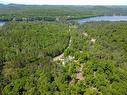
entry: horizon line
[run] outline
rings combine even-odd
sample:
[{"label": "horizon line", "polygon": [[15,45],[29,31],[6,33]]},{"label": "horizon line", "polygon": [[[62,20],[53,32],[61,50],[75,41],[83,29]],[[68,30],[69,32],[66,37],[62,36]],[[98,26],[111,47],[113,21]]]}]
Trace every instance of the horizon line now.
[{"label": "horizon line", "polygon": [[107,5],[105,4],[90,4],[92,5],[88,4],[71,4],[73,5],[69,4],[30,4],[16,3],[0,3],[0,4],[5,5],[41,5],[39,6],[44,5],[50,5],[48,6],[53,5],[54,5],[58,6],[56,5],[60,6],[58,5],[63,6],[61,5],[68,6],[127,6],[127,4],[110,4],[112,5],[108,4]]}]

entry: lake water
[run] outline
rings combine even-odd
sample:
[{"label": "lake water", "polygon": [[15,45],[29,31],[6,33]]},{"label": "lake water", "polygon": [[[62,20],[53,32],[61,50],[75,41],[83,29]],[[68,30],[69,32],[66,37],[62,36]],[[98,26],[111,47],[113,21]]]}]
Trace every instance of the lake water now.
[{"label": "lake water", "polygon": [[[81,23],[88,22],[101,21],[127,21],[127,16],[98,16],[96,17],[92,17],[79,19],[78,22]],[[0,21],[0,26],[3,26],[5,23],[6,22]]]},{"label": "lake water", "polygon": [[96,16],[98,17],[93,17],[80,19],[77,21],[80,23],[88,22],[99,21],[127,21],[127,16]]},{"label": "lake water", "polygon": [[0,21],[0,26],[3,26],[5,23],[6,22]]}]

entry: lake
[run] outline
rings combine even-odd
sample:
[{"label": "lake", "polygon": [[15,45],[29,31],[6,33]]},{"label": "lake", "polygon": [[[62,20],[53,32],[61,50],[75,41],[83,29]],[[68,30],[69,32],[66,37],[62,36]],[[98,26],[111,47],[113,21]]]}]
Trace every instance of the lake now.
[{"label": "lake", "polygon": [[[100,21],[127,21],[127,16],[98,16],[96,17],[83,18],[76,21],[80,22],[79,23],[89,22]],[[6,23],[4,21],[0,21],[0,26],[2,26]]]},{"label": "lake", "polygon": [[6,22],[0,21],[0,26],[3,26],[5,23]]},{"label": "lake", "polygon": [[98,17],[93,17],[80,19],[77,21],[80,23],[88,22],[101,21],[127,21],[127,16],[96,16]]}]

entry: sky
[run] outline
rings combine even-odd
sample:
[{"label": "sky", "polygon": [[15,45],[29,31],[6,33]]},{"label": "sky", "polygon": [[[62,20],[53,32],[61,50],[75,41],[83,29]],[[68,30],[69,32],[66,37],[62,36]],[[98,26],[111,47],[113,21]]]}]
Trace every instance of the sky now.
[{"label": "sky", "polygon": [[127,0],[0,0],[0,3],[7,4],[12,3],[19,4],[23,4],[38,5],[127,5]]}]

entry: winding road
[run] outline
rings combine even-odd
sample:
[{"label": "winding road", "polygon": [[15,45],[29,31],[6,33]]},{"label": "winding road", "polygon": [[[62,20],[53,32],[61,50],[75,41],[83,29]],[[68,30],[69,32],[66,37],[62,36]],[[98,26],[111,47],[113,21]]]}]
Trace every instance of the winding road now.
[{"label": "winding road", "polygon": [[[82,73],[83,65],[84,64],[80,64],[80,66],[77,70],[76,77],[77,80],[84,80],[83,71]],[[65,60],[64,55],[64,51],[63,53],[53,58],[53,61],[58,61],[58,60],[62,62],[63,64]],[[96,39],[89,36],[90,35],[86,32],[83,32],[83,34],[81,34],[85,37],[89,37],[88,36],[90,37],[90,42],[94,45],[96,41]],[[70,47],[72,43],[72,37],[70,37],[69,43],[67,48],[65,50],[69,48],[70,48]],[[69,55],[68,58],[70,57],[70,59],[72,59],[74,58],[71,58]]]}]

